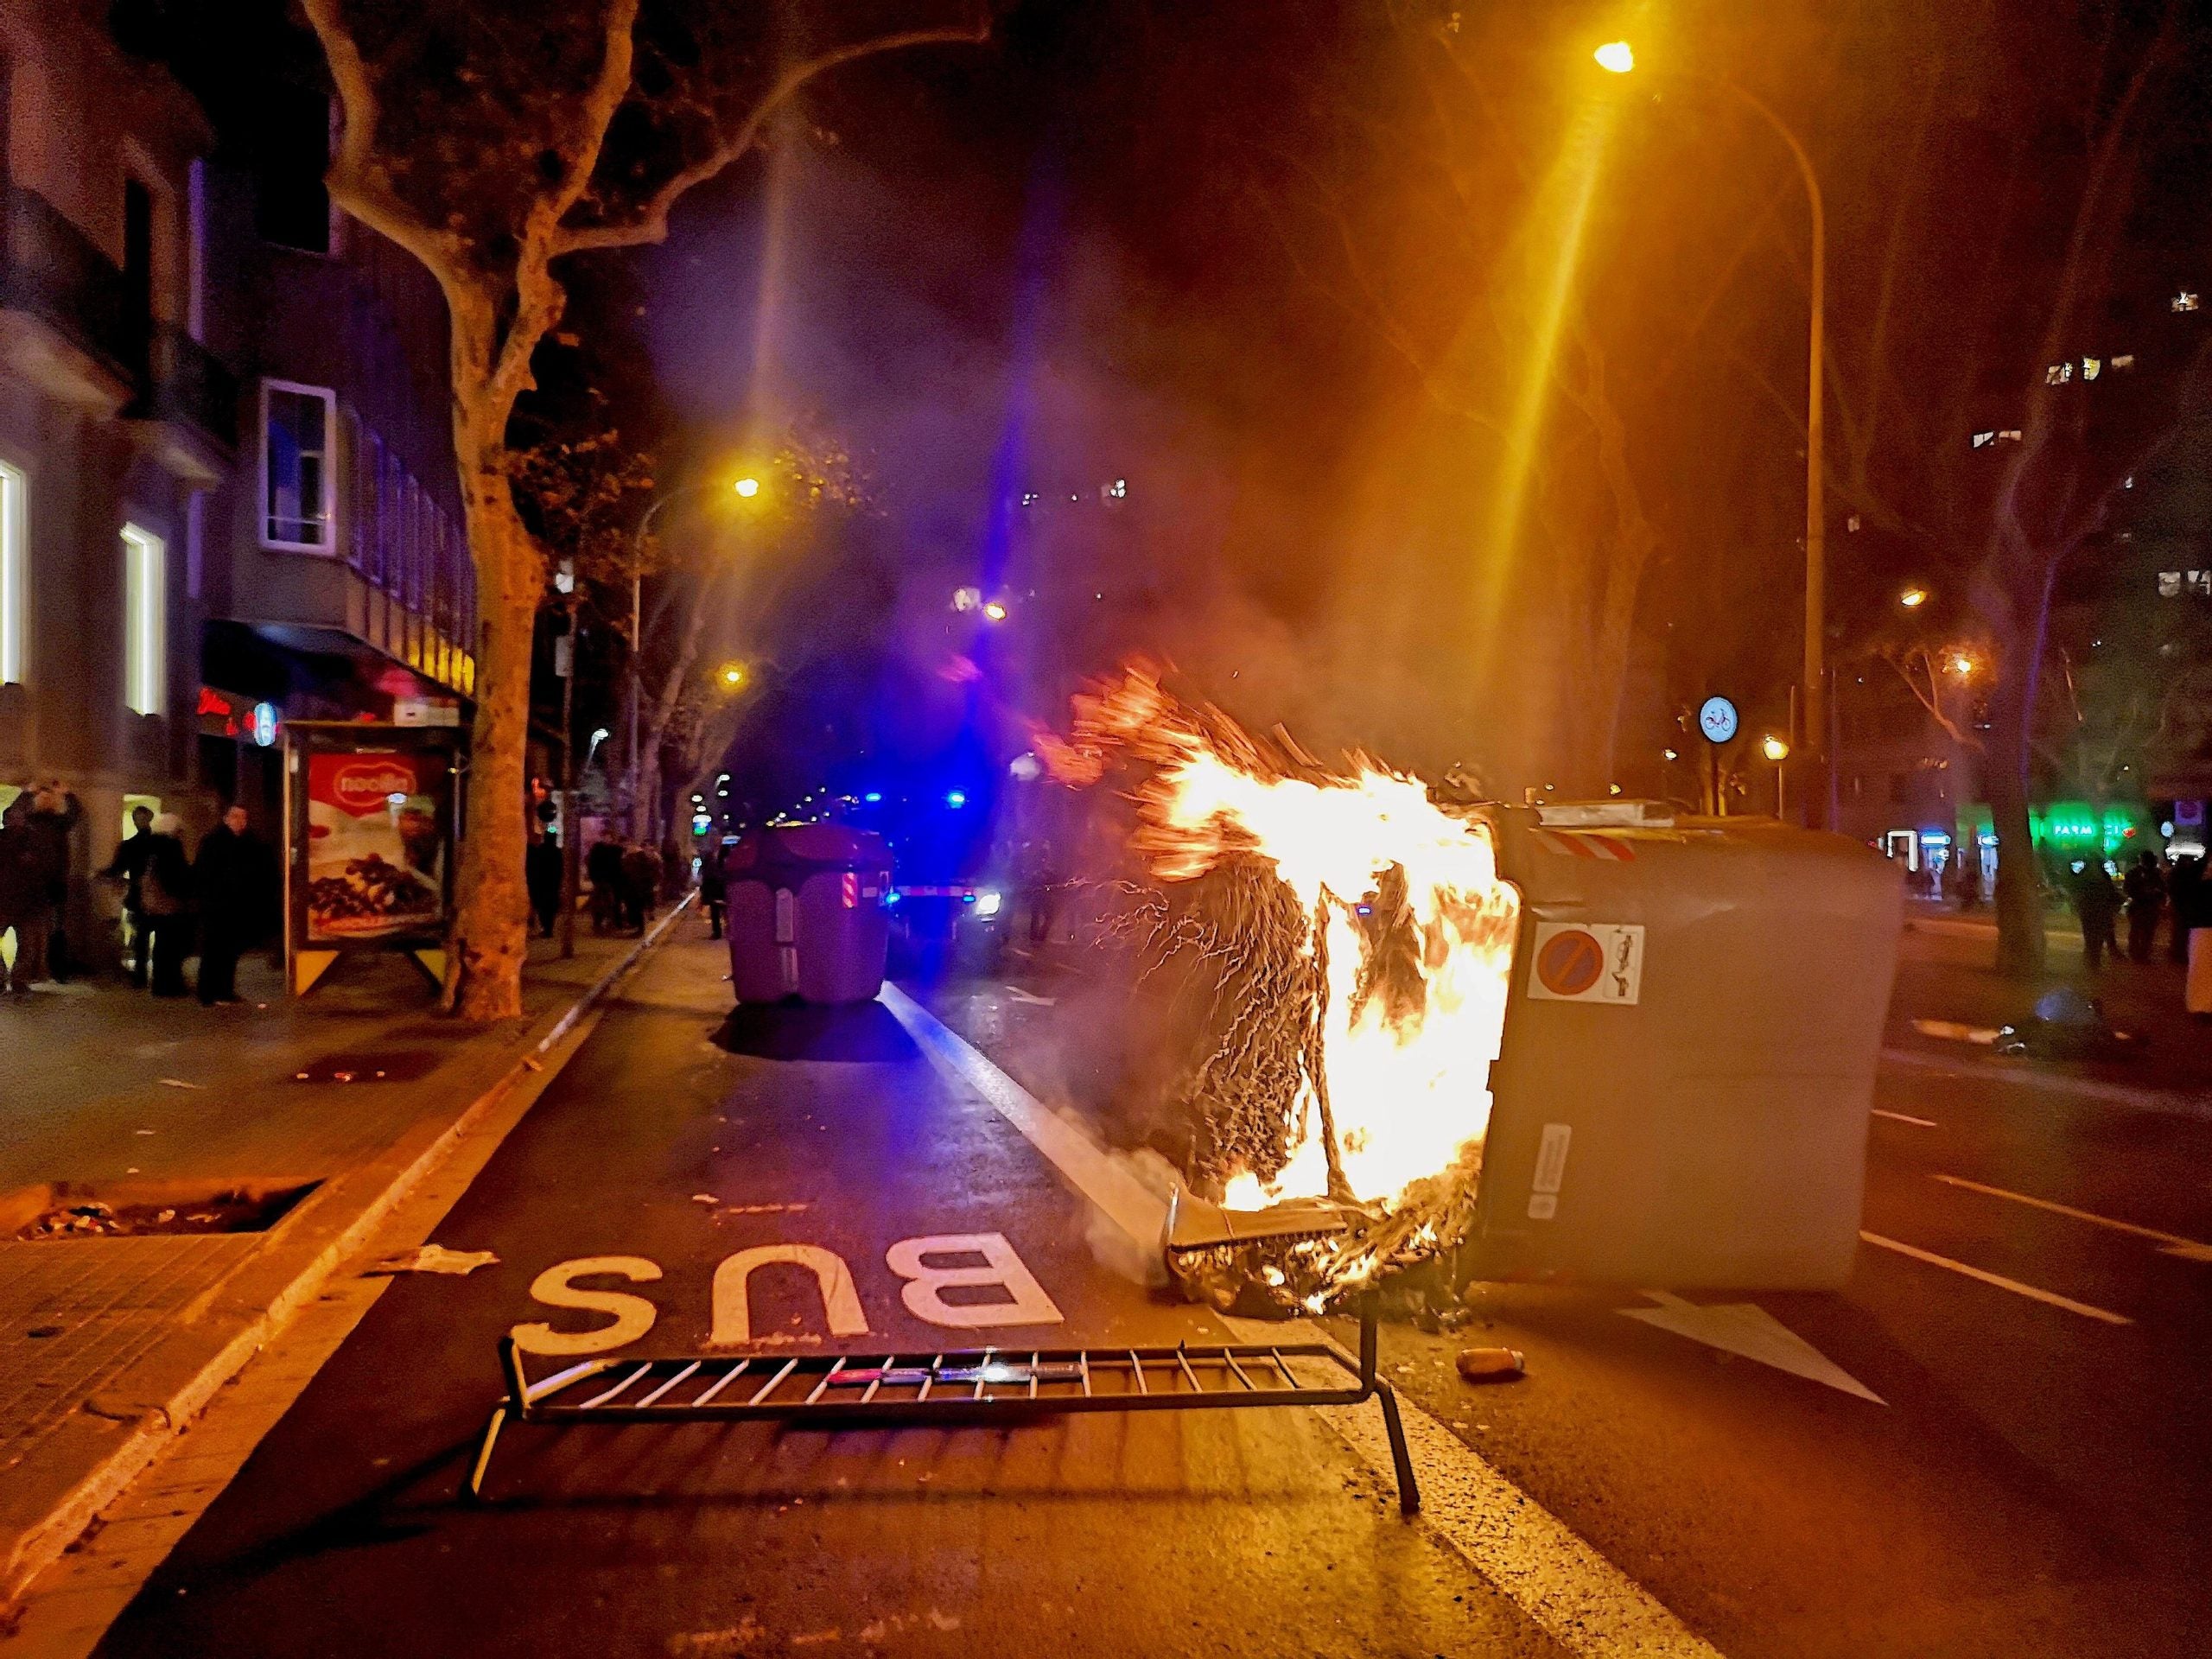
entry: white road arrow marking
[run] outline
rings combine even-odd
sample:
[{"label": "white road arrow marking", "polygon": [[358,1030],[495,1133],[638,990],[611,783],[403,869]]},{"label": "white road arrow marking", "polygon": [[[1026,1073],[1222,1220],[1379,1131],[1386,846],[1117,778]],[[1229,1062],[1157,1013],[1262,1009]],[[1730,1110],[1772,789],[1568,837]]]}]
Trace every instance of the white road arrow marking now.
[{"label": "white road arrow marking", "polygon": [[1878,1404],[1886,1402],[1756,1304],[1747,1303],[1698,1306],[1669,1292],[1652,1290],[1643,1293],[1661,1305],[1656,1308],[1618,1309],[1624,1316]]},{"label": "white road arrow marking", "polygon": [[2003,1189],[1946,1173],[1935,1173],[1931,1179],[1955,1187],[2005,1199],[2160,1243],[2163,1253],[2195,1262],[2212,1262],[2212,1245],[2145,1226],[2100,1215],[2050,1200]]}]

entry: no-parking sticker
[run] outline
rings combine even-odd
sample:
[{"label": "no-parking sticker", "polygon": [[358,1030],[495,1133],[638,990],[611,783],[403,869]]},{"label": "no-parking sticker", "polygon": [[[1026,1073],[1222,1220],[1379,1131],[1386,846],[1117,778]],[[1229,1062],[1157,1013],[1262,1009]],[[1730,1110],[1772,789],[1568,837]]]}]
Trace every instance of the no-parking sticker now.
[{"label": "no-parking sticker", "polygon": [[1633,1005],[1639,1001],[1645,930],[1642,925],[1548,922],[1537,924],[1528,985],[1528,995],[1537,999]]}]

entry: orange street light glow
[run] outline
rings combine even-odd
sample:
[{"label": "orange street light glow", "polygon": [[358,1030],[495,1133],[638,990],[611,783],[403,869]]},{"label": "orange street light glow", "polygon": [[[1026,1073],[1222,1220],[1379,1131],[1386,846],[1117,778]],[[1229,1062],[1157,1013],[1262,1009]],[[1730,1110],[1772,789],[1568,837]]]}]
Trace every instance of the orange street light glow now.
[{"label": "orange street light glow", "polygon": [[734,488],[740,497],[750,499],[757,495],[760,488],[760,481],[755,478],[747,475],[736,480]]},{"label": "orange street light glow", "polygon": [[1917,587],[1911,587],[1904,590],[1899,596],[1899,603],[1907,609],[1916,608],[1926,601],[1929,596],[1926,589]]},{"label": "orange street light glow", "polygon": [[985,616],[994,622],[1003,621],[1008,614],[1007,607],[1001,601],[993,601],[984,605],[983,611]]},{"label": "orange street light glow", "polygon": [[735,689],[743,685],[747,677],[745,669],[742,664],[732,664],[724,666],[720,671],[719,676],[721,682],[726,688]]},{"label": "orange street light glow", "polygon": [[1948,666],[1952,672],[1962,677],[1969,676],[1974,672],[1977,665],[1974,658],[1968,653],[1962,651],[1953,653],[1948,661]]},{"label": "orange street light glow", "polygon": [[1763,750],[1766,759],[1777,764],[1787,759],[1790,752],[1789,744],[1778,736],[1768,735],[1764,739]]},{"label": "orange street light glow", "polygon": [[1630,43],[1624,41],[1617,41],[1600,45],[1593,54],[1594,60],[1605,70],[1616,74],[1627,74],[1635,68],[1634,54]]}]

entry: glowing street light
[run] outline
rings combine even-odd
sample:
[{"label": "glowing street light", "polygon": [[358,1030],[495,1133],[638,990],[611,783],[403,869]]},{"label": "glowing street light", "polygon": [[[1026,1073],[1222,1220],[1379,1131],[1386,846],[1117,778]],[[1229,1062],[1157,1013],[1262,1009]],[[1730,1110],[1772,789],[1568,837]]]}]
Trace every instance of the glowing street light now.
[{"label": "glowing street light", "polygon": [[732,663],[721,667],[717,677],[725,689],[734,690],[742,687],[746,682],[747,676],[746,668],[742,664]]},{"label": "glowing street light", "polygon": [[1765,757],[1775,767],[1777,810],[1776,815],[1778,820],[1786,817],[1785,774],[1783,764],[1790,753],[1789,744],[1781,737],[1770,734],[1763,738],[1762,751]]},{"label": "glowing street light", "polygon": [[1908,609],[1916,608],[1924,603],[1929,596],[1926,589],[1915,586],[1905,588],[1899,595],[1899,605]]},{"label": "glowing street light", "polygon": [[1768,761],[1778,764],[1786,760],[1790,753],[1789,747],[1786,741],[1776,735],[1769,734],[1763,741],[1763,752]]},{"label": "glowing street light", "polygon": [[761,487],[758,479],[751,476],[745,476],[735,480],[734,486],[736,495],[748,499],[757,496]]},{"label": "glowing street light", "polygon": [[[1836,772],[1832,756],[1823,756],[1823,734],[1827,731],[1826,585],[1823,368],[1825,361],[1826,222],[1823,193],[1812,159],[1794,130],[1765,102],[1736,81],[1711,81],[1759,116],[1789,151],[1806,190],[1810,221],[1807,362],[1805,576],[1802,711],[1815,791],[1808,823],[1834,819],[1837,811]],[[1609,73],[1625,75],[1636,68],[1634,52],[1626,41],[1615,41],[1599,47],[1592,55]]]},{"label": "glowing street light", "polygon": [[1005,620],[1008,613],[1007,606],[1000,601],[994,600],[982,606],[983,613],[990,621],[998,622]]},{"label": "glowing street light", "polygon": [[1961,650],[1952,652],[1947,660],[1947,666],[1952,673],[1961,678],[1970,677],[1979,667],[1975,658],[1967,652]]}]

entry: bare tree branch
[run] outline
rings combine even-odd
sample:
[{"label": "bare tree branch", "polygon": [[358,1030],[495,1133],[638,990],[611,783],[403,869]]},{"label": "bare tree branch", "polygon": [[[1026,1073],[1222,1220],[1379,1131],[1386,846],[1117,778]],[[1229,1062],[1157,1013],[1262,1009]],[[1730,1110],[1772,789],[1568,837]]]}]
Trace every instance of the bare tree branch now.
[{"label": "bare tree branch", "polygon": [[676,202],[691,189],[719,175],[753,149],[767,118],[807,84],[829,70],[871,55],[918,45],[987,42],[990,35],[987,15],[969,28],[942,27],[901,31],[840,47],[800,61],[782,72],[737,128],[706,157],[671,175],[633,217],[621,221],[559,228],[553,238],[552,256],[591,250],[640,245],[666,239],[669,216]]}]

